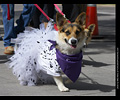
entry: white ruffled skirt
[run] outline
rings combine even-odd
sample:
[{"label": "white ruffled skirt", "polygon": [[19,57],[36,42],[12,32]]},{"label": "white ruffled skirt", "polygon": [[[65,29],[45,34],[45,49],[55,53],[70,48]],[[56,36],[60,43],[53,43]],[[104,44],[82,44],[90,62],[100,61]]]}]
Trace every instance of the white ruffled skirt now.
[{"label": "white ruffled skirt", "polygon": [[58,31],[55,31],[51,22],[48,22],[48,24],[46,30],[43,23],[40,25],[40,29],[30,28],[32,27],[26,27],[24,33],[20,33],[16,39],[12,39],[12,42],[15,43],[15,53],[10,59],[9,63],[7,64],[10,66],[8,67],[13,69],[13,74],[20,80],[20,84],[25,85],[29,85],[29,86],[33,85],[37,85],[37,83],[41,81],[41,82],[46,83],[49,75],[52,76],[60,76],[61,74],[61,70],[56,60],[56,49],[54,48],[53,50],[49,50],[52,44],[47,40],[52,40],[56,41],[56,38],[58,34]]}]

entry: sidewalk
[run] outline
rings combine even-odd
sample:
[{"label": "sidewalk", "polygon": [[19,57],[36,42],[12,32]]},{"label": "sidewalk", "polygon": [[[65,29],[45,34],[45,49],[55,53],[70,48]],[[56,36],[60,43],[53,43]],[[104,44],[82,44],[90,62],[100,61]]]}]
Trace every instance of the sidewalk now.
[{"label": "sidewalk", "polygon": [[67,96],[114,96],[115,94],[115,42],[101,42],[99,41],[95,42],[91,42],[86,50],[85,50],[83,59],[84,67],[82,67],[82,72],[77,82],[73,84],[65,85],[70,88],[70,92],[65,93],[61,92],[60,93],[55,84],[51,84],[36,86],[31,87],[18,85],[20,84],[16,77],[12,74],[12,70],[7,68],[5,64],[4,64],[7,60],[7,56],[3,54],[4,49],[2,40],[1,42],[0,40],[0,95],[10,95],[8,96],[15,95],[30,95],[30,96],[34,95],[58,96],[62,96],[66,95]]},{"label": "sidewalk", "polygon": [[[0,96],[22,96],[20,95],[29,96],[115,96],[115,50],[115,41],[116,43],[115,36],[115,15],[111,15],[111,16],[99,13],[98,16],[99,34],[100,36],[104,36],[104,38],[100,39],[93,39],[85,50],[83,58],[83,63],[82,72],[77,82],[73,84],[67,84],[66,86],[70,88],[70,92],[60,92],[55,84],[48,84],[36,86],[28,87],[30,86],[23,86],[19,85],[19,82],[16,77],[12,74],[12,70],[7,68],[8,67],[4,64],[7,60],[7,57],[10,57],[3,54],[4,49],[3,42],[4,41],[0,41]],[[1,25],[0,29],[2,30],[2,36],[4,36],[3,32],[3,28]]]}]

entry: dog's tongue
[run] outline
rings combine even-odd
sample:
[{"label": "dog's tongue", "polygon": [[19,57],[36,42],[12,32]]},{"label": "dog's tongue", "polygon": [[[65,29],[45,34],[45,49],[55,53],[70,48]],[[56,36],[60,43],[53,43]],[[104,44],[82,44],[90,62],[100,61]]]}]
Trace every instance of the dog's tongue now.
[{"label": "dog's tongue", "polygon": [[74,50],[77,46],[75,45],[71,45],[71,46]]}]

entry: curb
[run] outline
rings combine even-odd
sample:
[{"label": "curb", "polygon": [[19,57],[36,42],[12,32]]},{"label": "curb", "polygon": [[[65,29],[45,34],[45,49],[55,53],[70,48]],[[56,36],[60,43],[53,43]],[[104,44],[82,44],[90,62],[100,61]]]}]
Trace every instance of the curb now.
[{"label": "curb", "polygon": [[117,5],[113,4],[97,4],[98,8],[99,6],[102,7],[115,7]]}]

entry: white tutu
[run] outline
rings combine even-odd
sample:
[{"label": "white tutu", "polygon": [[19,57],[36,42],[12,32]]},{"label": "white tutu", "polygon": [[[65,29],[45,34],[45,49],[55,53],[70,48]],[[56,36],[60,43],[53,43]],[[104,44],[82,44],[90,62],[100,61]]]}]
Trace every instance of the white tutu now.
[{"label": "white tutu", "polygon": [[52,40],[56,41],[56,36],[58,35],[58,31],[56,31],[54,30],[52,22],[48,22],[47,28],[45,29],[43,22],[40,26],[40,29],[38,29],[27,27],[26,28],[24,32],[25,33],[20,33],[17,38],[12,40],[16,45],[15,48],[15,54],[10,58],[9,67],[9,68],[13,68],[13,74],[17,76],[18,80],[20,80],[20,84],[25,85],[36,85],[36,84],[39,80],[43,82],[46,82],[48,77],[48,75],[56,76],[60,76],[61,72],[61,70],[56,60],[56,51],[54,47],[51,51],[50,48],[52,44],[47,40]]}]

